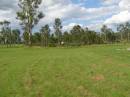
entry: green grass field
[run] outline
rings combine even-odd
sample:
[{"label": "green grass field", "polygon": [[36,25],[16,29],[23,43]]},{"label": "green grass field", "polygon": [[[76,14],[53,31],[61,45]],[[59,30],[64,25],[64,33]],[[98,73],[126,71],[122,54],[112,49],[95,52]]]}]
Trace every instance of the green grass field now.
[{"label": "green grass field", "polygon": [[36,47],[30,48],[25,47],[15,48],[0,48],[0,97],[130,97],[130,51],[127,50],[127,48],[130,48],[130,45],[97,45],[93,46],[89,46],[77,48],[40,48]]}]

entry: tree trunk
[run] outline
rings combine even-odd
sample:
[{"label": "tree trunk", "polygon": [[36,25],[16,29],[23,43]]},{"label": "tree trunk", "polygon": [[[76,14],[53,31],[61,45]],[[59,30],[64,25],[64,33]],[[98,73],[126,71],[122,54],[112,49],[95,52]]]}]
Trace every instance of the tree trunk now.
[{"label": "tree trunk", "polygon": [[130,34],[128,31],[128,41],[129,43]]},{"label": "tree trunk", "polygon": [[31,46],[32,46],[32,33],[30,27],[29,30],[29,36],[28,45]]},{"label": "tree trunk", "polygon": [[123,36],[121,31],[121,42],[123,40]]}]

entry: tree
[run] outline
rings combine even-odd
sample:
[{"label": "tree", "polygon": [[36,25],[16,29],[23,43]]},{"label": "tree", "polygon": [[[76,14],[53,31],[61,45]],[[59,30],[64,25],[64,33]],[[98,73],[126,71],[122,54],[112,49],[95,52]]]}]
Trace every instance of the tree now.
[{"label": "tree", "polygon": [[1,22],[0,23],[1,27],[2,25],[1,36],[2,40],[4,44],[7,44],[7,47],[9,43],[11,47],[11,28],[9,27],[10,23],[10,22],[5,20]]},{"label": "tree", "polygon": [[62,37],[62,30],[61,32],[62,28],[62,23],[60,19],[61,18],[56,18],[55,21],[54,26],[55,32],[54,30],[55,35],[58,40],[58,45],[61,45]]},{"label": "tree", "polygon": [[20,25],[21,23],[23,30],[24,28],[24,35],[25,33],[28,34],[28,45],[31,46],[32,42],[31,37],[32,39],[32,30],[35,25],[38,24],[39,21],[42,17],[43,19],[44,14],[43,16],[42,12],[39,12],[38,10],[40,3],[41,5],[42,0],[19,0],[19,6],[21,10],[18,12],[17,13],[17,19],[18,19],[21,21]]},{"label": "tree", "polygon": [[123,38],[123,33],[125,29],[125,26],[122,24],[120,24],[119,26],[118,24],[117,31],[119,31],[120,35],[120,39],[122,42]]},{"label": "tree", "polygon": [[56,46],[57,40],[53,32],[50,36],[50,45],[48,46],[55,47]]},{"label": "tree", "polygon": [[20,30],[19,29],[15,29],[13,30],[12,31],[12,40],[14,44],[19,44],[21,40],[20,35]]},{"label": "tree", "polygon": [[128,21],[126,24],[126,28],[127,40],[129,43],[130,39],[130,23]]},{"label": "tree", "polygon": [[88,44],[88,40],[89,42],[88,38],[89,30],[87,26],[82,32],[81,35],[82,33],[81,38],[81,40],[84,45]]},{"label": "tree", "polygon": [[128,22],[126,22],[126,23],[118,25],[117,30],[117,32],[118,30],[121,36],[121,40],[127,40],[127,43],[130,39],[130,23]]},{"label": "tree", "polygon": [[116,41],[116,36],[112,29],[108,28],[107,31],[107,41],[110,43],[112,43]]},{"label": "tree", "polygon": [[96,37],[97,39],[97,35],[96,32],[92,31],[89,30],[87,33],[87,44],[91,45],[92,44],[96,44],[97,42]]},{"label": "tree", "polygon": [[106,25],[103,25],[101,29],[101,30],[103,37],[104,41],[107,42],[107,35],[108,29]]},{"label": "tree", "polygon": [[33,34],[32,38],[32,42],[36,45],[40,45],[41,39],[41,34],[37,32]]},{"label": "tree", "polygon": [[42,46],[44,45],[45,47],[49,45],[49,43],[50,31],[51,31],[48,24],[44,26],[41,28],[41,40],[42,44],[41,42]]},{"label": "tree", "polygon": [[108,28],[106,25],[102,25],[104,26],[101,28],[102,35],[104,39],[105,42],[107,43],[111,43],[116,41],[116,36],[112,29]]},{"label": "tree", "polygon": [[29,41],[29,33],[25,31],[23,34],[24,44],[27,45],[28,45]]},{"label": "tree", "polygon": [[[0,44],[4,43],[3,42],[3,34],[1,30],[0,32]],[[0,28],[2,28],[3,24],[3,22],[0,22]]]},{"label": "tree", "polygon": [[75,25],[70,32],[71,32],[72,38],[74,44],[81,44],[82,41],[81,40],[82,36],[84,32],[84,31],[80,25]]},{"label": "tree", "polygon": [[71,36],[69,32],[65,31],[63,34],[63,41],[66,43],[64,44],[69,44],[71,41]]}]

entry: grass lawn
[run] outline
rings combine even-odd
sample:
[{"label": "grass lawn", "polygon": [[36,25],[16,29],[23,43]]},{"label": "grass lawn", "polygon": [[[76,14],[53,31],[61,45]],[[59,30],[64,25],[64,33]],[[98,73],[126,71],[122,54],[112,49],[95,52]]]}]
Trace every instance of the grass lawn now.
[{"label": "grass lawn", "polygon": [[127,50],[127,48],[130,48],[130,45],[97,45],[93,46],[89,46],[77,48],[40,48],[36,47],[30,48],[25,47],[15,48],[0,48],[0,97],[130,97],[130,51]]}]

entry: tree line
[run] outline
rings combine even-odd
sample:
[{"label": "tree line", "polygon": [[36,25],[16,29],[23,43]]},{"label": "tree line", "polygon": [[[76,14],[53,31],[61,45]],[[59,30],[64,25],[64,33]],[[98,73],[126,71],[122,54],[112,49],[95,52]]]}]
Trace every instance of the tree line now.
[{"label": "tree line", "polygon": [[0,44],[3,45],[7,45],[7,47],[17,44],[20,44],[21,42],[20,30],[19,29],[15,29],[11,30],[10,23],[10,22],[5,20],[5,21],[0,22],[1,31],[0,32]]},{"label": "tree line", "polygon": [[11,46],[17,44],[24,44],[30,46],[35,45],[39,45],[44,47],[55,46],[78,46],[82,45],[101,44],[115,43],[122,42],[129,42],[130,40],[130,23],[128,22],[123,24],[119,24],[117,27],[117,31],[116,32],[109,28],[105,25],[103,25],[100,32],[97,32],[90,29],[81,27],[80,25],[76,25],[69,31],[67,31],[63,32],[62,29],[63,28],[61,19],[60,18],[56,18],[54,21],[53,28],[53,33],[50,32],[52,32],[48,24],[44,25],[38,32],[34,33],[32,33],[32,29],[36,26],[41,19],[45,17],[45,15],[41,12],[38,9],[40,5],[42,2],[42,0],[19,0],[19,4],[18,5],[20,9],[18,13],[17,11],[17,19],[20,20],[20,24],[23,30],[23,33],[21,33],[21,30],[17,29],[11,29],[10,24],[10,22],[5,20],[0,22],[0,29],[1,27],[0,36],[0,44]]}]

